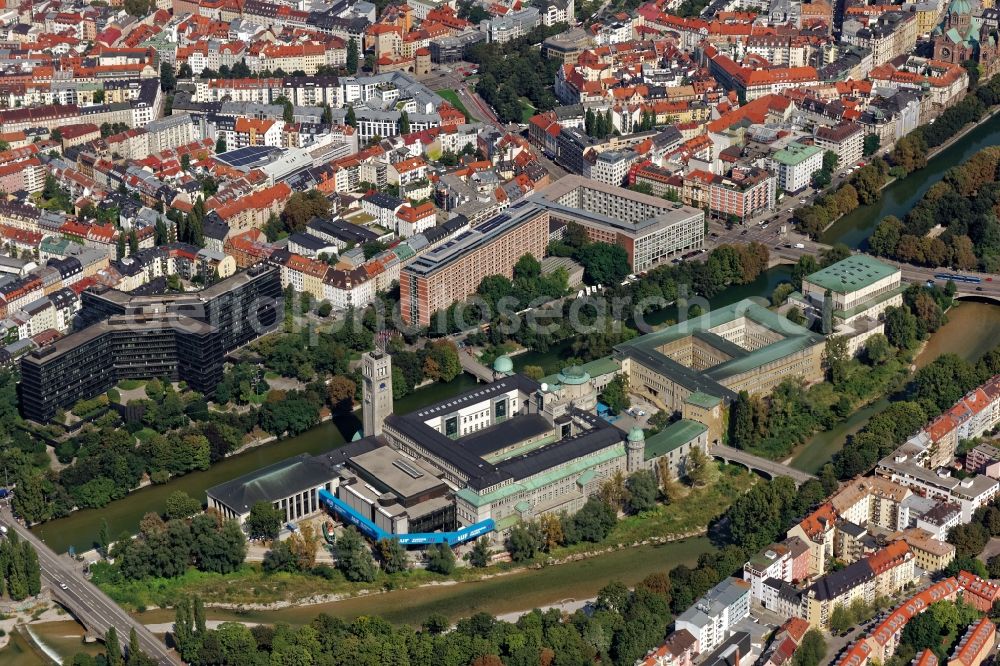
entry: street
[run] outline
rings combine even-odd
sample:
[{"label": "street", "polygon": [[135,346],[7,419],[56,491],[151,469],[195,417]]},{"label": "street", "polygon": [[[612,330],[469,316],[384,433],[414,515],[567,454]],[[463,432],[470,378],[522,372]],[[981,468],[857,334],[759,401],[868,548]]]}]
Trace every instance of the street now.
[{"label": "street", "polygon": [[[122,609],[83,576],[78,563],[65,556],[57,555],[11,515],[9,507],[5,506],[0,511],[0,523],[15,531],[19,537],[31,544],[37,552],[41,569],[43,587],[48,588],[53,597],[66,608],[91,632],[103,637],[108,628],[113,625],[117,630],[120,643],[123,647],[128,645],[131,629],[135,627],[143,651],[162,666],[177,666],[183,664],[177,653],[169,649],[159,639]],[[67,589],[61,589],[60,584],[65,584]]]}]

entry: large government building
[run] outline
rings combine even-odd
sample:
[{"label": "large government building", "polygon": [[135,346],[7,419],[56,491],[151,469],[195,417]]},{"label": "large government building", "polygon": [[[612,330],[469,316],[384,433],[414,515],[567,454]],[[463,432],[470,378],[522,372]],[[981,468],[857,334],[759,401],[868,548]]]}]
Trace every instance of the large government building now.
[{"label": "large government building", "polygon": [[766,395],[787,378],[800,377],[809,383],[823,379],[821,359],[826,339],[747,299],[623,343],[615,348],[614,355],[629,378],[630,389],[646,395],[662,408],[671,411],[680,411],[691,394],[702,393],[730,402],[738,392],[745,390],[752,395]]},{"label": "large government building", "polygon": [[56,411],[105,392],[124,379],[166,378],[185,381],[195,390],[210,395],[222,377],[225,354],[276,328],[282,319],[282,292],[278,268],[258,265],[198,292],[149,296],[138,296],[107,288],[92,288],[82,294],[81,329],[21,358],[21,403],[25,417],[40,422],[51,420]]}]

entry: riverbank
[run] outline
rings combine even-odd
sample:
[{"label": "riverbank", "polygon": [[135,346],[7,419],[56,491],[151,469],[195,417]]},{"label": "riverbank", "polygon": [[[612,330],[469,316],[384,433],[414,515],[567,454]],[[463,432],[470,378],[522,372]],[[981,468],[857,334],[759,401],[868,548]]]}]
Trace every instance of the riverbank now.
[{"label": "riverbank", "polygon": [[[608,536],[600,543],[585,542],[554,548],[550,554],[541,554],[526,564],[505,563],[481,569],[461,565],[451,576],[443,576],[420,569],[392,575],[381,573],[372,583],[349,583],[338,575],[331,580],[307,574],[288,573],[264,574],[258,566],[245,565],[240,571],[228,575],[210,574],[190,570],[180,578],[147,580],[124,583],[99,583],[104,591],[123,607],[133,610],[174,606],[178,600],[191,595],[199,595],[212,607],[237,612],[281,610],[288,607],[335,603],[349,599],[382,594],[389,590],[414,589],[481,582],[496,577],[515,575],[525,570],[561,566],[583,560],[603,557],[613,552],[650,546],[660,546],[704,535],[711,524],[758,480],[755,475],[737,466],[721,465],[719,478],[709,486],[691,489],[668,506],[660,504],[641,514],[621,517]],[[102,577],[95,573],[95,582]]]},{"label": "riverbank", "polygon": [[[919,174],[930,166],[932,161],[965,137],[986,124],[1000,113],[1000,105],[974,124],[970,123],[955,135],[940,145],[928,151],[926,158],[927,166],[911,173],[902,178],[891,177],[881,186],[880,191],[884,191],[894,184],[899,183]],[[831,221],[820,231],[821,240],[829,230],[835,226],[843,219],[854,212],[850,211]],[[879,217],[872,226],[872,231],[883,218]],[[877,156],[883,158],[887,157],[888,151]],[[877,157],[873,154],[872,158]]]}]

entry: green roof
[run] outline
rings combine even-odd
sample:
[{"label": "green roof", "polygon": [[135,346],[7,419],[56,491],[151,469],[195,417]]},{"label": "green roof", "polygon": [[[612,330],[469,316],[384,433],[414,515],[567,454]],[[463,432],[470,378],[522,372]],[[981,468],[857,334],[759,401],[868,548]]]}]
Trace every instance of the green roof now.
[{"label": "green roof", "polygon": [[772,159],[787,166],[795,166],[814,156],[818,153],[822,153],[823,149],[817,146],[811,145],[809,146],[795,142],[787,144],[786,148],[779,151],[774,154]]},{"label": "green roof", "polygon": [[[712,310],[703,315],[622,343],[615,347],[616,352],[627,355],[691,390],[731,399],[735,394],[718,382],[725,379],[778,360],[823,342],[823,336],[813,333],[748,298],[728,306]],[[744,317],[780,334],[782,338],[774,343],[753,351],[745,351],[740,355],[701,371],[686,367],[660,352],[659,348],[669,343],[701,333],[735,320]],[[698,336],[706,340],[713,339],[713,334]]]},{"label": "green roof", "polygon": [[513,363],[510,357],[505,355],[501,355],[494,360],[493,367],[493,371],[500,373],[511,373],[513,370]]},{"label": "green roof", "polygon": [[649,460],[662,456],[694,440],[708,430],[705,425],[689,419],[682,419],[671,424],[658,433],[646,439],[646,443],[644,451],[644,459]]},{"label": "green roof", "polygon": [[583,474],[604,463],[619,457],[626,455],[624,443],[620,443],[601,450],[593,454],[579,459],[569,464],[535,476],[525,480],[503,486],[492,492],[482,495],[469,488],[464,488],[458,492],[457,496],[477,508],[523,491],[532,491],[550,484],[556,481],[578,474]]},{"label": "green roof", "polygon": [[606,374],[619,373],[621,370],[621,364],[617,361],[610,357],[604,357],[584,364],[580,367],[592,377],[599,377]]},{"label": "green roof", "polygon": [[711,409],[717,406],[722,402],[721,398],[699,391],[695,391],[687,397],[686,401],[704,409]]},{"label": "green roof", "polygon": [[580,385],[590,381],[591,377],[580,365],[575,365],[563,369],[559,374],[560,383],[571,385]]},{"label": "green roof", "polygon": [[900,270],[865,254],[855,254],[804,278],[810,283],[837,293],[846,293],[867,287],[876,282],[890,276]]}]

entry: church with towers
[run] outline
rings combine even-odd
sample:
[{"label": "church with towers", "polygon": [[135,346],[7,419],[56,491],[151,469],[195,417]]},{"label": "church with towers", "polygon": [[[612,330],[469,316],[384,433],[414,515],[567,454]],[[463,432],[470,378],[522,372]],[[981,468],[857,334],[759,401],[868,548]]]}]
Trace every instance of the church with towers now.
[{"label": "church with towers", "polygon": [[952,0],[946,10],[941,24],[932,32],[933,52],[933,59],[955,64],[962,64],[970,60],[979,64],[981,78],[988,78],[995,74],[1000,66],[1000,49],[998,32],[995,22],[983,19],[984,10],[991,9],[993,4],[992,0]]}]

